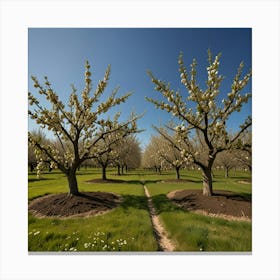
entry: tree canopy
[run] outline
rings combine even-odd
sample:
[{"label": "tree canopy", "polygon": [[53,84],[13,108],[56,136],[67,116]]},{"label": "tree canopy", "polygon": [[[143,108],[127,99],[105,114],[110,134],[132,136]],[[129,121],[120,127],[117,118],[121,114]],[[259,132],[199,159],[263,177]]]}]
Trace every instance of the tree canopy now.
[{"label": "tree canopy", "polygon": [[[179,124],[175,126],[167,126],[176,136],[176,141],[167,135],[162,128],[156,128],[158,132],[162,135],[181,152],[182,157],[188,157],[203,170],[203,193],[206,195],[212,195],[212,180],[211,169],[217,154],[225,150],[229,150],[233,148],[244,133],[252,124],[251,115],[241,123],[239,130],[232,135],[226,125],[233,112],[240,112],[241,108],[251,97],[250,93],[243,94],[242,91],[249,81],[251,76],[251,71],[242,77],[243,62],[240,63],[230,89],[222,103],[218,102],[218,95],[220,95],[220,89],[221,83],[224,77],[219,74],[219,69],[221,54],[216,55],[214,59],[212,55],[208,50],[208,65],[206,69],[207,73],[206,89],[203,90],[198,84],[197,79],[197,63],[195,58],[190,66],[190,70],[184,65],[183,54],[180,53],[178,62],[179,66],[179,72],[182,84],[186,90],[187,94],[182,94],[178,91],[171,89],[170,83],[159,80],[149,70],[148,74],[155,86],[155,90],[159,92],[163,98],[163,101],[149,97],[145,99],[154,104],[156,108],[166,111],[175,117]],[[184,147],[175,143],[182,142]]]}]

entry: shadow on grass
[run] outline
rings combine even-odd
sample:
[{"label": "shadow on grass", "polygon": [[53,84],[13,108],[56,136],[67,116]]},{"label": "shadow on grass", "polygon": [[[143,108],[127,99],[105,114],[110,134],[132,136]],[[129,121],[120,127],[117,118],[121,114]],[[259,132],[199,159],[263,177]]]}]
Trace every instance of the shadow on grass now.
[{"label": "shadow on grass", "polygon": [[122,195],[123,201],[120,206],[126,210],[128,210],[128,208],[133,208],[147,210],[148,212],[148,207],[147,198],[143,196],[127,195]]},{"label": "shadow on grass", "polygon": [[156,211],[156,214],[160,214],[163,212],[186,212],[186,210],[184,210],[178,207],[172,203],[170,201],[164,194],[160,194],[152,197],[153,203],[155,207]]},{"label": "shadow on grass", "polygon": [[231,175],[233,176],[229,176],[229,179],[240,180],[245,180],[246,181],[251,179],[250,176],[237,176]]},{"label": "shadow on grass", "polygon": [[116,184],[126,184],[139,185],[143,185],[153,183],[157,183],[163,181],[161,180],[146,180],[148,181],[142,180],[131,180],[113,179],[107,179],[105,180],[97,178],[95,179],[85,181],[86,183],[99,184],[105,184],[109,183]]},{"label": "shadow on grass", "polygon": [[55,180],[57,180],[57,178],[39,178],[41,179],[35,178],[28,178],[28,182],[33,182],[38,181],[36,182],[40,181]]}]

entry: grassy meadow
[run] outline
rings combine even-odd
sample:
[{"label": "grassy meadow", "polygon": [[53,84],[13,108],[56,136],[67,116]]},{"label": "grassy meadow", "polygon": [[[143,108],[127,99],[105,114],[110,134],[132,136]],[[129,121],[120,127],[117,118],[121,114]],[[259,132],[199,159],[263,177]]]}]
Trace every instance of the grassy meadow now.
[{"label": "grassy meadow", "polygon": [[[66,252],[96,251],[100,252],[113,251],[128,251],[149,252],[158,250],[158,245],[154,238],[152,225],[150,219],[147,203],[147,199],[144,194],[143,183],[147,186],[157,211],[170,237],[176,245],[176,251],[207,251],[211,252],[236,251],[251,251],[252,245],[252,231],[251,222],[243,222],[229,221],[218,218],[208,217],[182,210],[171,203],[166,197],[167,192],[179,189],[202,189],[201,171],[183,171],[181,177],[192,181],[186,183],[168,182],[167,179],[175,178],[175,171],[163,172],[161,175],[151,171],[136,170],[117,177],[115,169],[108,170],[108,179],[120,179],[126,181],[122,183],[87,183],[86,181],[102,177],[100,169],[82,169],[76,173],[80,191],[94,191],[111,192],[122,195],[123,201],[120,206],[105,214],[97,216],[61,219],[55,218],[38,218],[29,213],[28,220],[28,248],[30,252],[48,251],[53,252]],[[68,192],[66,177],[60,172],[55,170],[50,173],[43,173],[41,179],[37,179],[35,174],[29,172],[28,193],[29,200],[52,193]],[[250,178],[249,173],[239,171],[231,172],[230,178],[224,178],[224,171],[215,171],[213,188],[232,191],[244,195],[251,195],[251,184],[240,183],[240,181]]]}]

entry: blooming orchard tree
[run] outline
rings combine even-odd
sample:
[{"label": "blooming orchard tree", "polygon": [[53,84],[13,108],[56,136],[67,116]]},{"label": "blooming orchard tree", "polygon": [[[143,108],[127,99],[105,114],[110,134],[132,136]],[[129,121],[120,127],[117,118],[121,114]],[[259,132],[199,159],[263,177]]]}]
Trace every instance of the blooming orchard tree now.
[{"label": "blooming orchard tree", "polygon": [[229,176],[229,171],[236,167],[238,165],[235,154],[233,151],[225,150],[217,155],[216,162],[214,163],[218,166],[222,167],[225,171],[225,178],[228,178]]},{"label": "blooming orchard tree", "polygon": [[164,162],[162,158],[160,157],[158,153],[159,145],[160,145],[159,140],[157,136],[152,136],[150,142],[146,148],[143,154],[143,159],[142,164],[144,168],[155,169],[155,171],[161,173],[162,167],[164,166]]},{"label": "blooming orchard tree", "polygon": [[[30,172],[34,172],[32,171],[36,168],[37,164],[40,160],[40,157],[42,156],[39,155],[31,144],[32,143],[28,143],[28,164],[30,168]],[[36,139],[36,141],[41,143],[48,144],[47,142],[46,135],[40,130],[36,131],[36,130],[29,132],[33,135],[31,136]],[[37,174],[39,178],[40,174],[39,169],[38,168],[38,172]],[[42,163],[41,164],[41,168],[43,168]],[[42,159],[41,162],[43,161]],[[43,163],[45,164],[45,162]]]},{"label": "blooming orchard tree", "polygon": [[234,151],[235,159],[241,166],[246,168],[247,170],[247,167],[250,172],[252,171],[252,133],[251,131],[247,131],[242,137],[242,138],[238,140],[237,144],[235,145],[236,149]]},{"label": "blooming orchard tree", "polygon": [[163,165],[170,169],[170,168],[174,168],[176,172],[176,178],[180,180],[180,169],[187,163],[185,162],[189,159],[187,157],[183,158],[180,153],[180,151],[175,147],[180,145],[181,144],[177,142],[174,136],[172,138],[172,135],[168,135],[167,131],[163,129],[162,132],[163,133],[173,141],[176,143],[176,146],[170,143],[166,138],[161,135],[152,137],[148,148],[150,145],[155,148],[151,150],[155,153],[153,158],[158,159],[159,163],[161,163],[161,167]]},{"label": "blooming orchard tree", "polygon": [[176,173],[176,178],[180,180],[180,170],[184,165],[186,163],[187,157],[182,157],[179,151],[176,147],[181,145],[175,141],[177,140],[173,138],[175,137],[170,136],[167,134],[170,139],[176,143],[176,146],[175,146],[168,141],[163,137],[160,138],[162,144],[159,148],[158,153],[160,157],[161,158],[168,164],[173,168],[175,169]]},{"label": "blooming orchard tree", "polygon": [[[72,92],[69,97],[67,106],[62,102],[52,88],[47,76],[43,84],[38,81],[36,77],[32,76],[34,86],[38,91],[39,95],[43,96],[50,105],[48,108],[41,104],[35,96],[29,93],[28,97],[31,109],[28,112],[29,116],[42,128],[46,128],[52,131],[57,140],[55,144],[52,142],[46,145],[36,140],[31,133],[28,133],[28,139],[35,149],[37,153],[41,155],[41,162],[45,156],[50,160],[52,166],[59,168],[66,175],[68,182],[70,195],[77,195],[79,194],[76,176],[76,171],[84,161],[96,158],[110,150],[112,146],[121,139],[138,131],[136,121],[140,116],[134,115],[124,122],[116,122],[102,117],[108,110],[116,105],[125,102],[131,93],[126,94],[120,97],[116,97],[119,88],[115,89],[106,101],[101,102],[100,98],[104,92],[109,80],[110,72],[110,64],[105,73],[103,80],[99,81],[93,94],[90,68],[90,64],[86,60],[85,69],[85,86],[80,96],[72,85]],[[106,146],[99,145],[104,138],[114,134],[112,141],[108,141]],[[57,142],[60,146],[58,149]]]},{"label": "blooming orchard tree", "polygon": [[134,135],[131,135],[127,137],[122,139],[116,147],[115,150],[117,156],[115,158],[115,164],[117,165],[118,171],[118,175],[123,175],[124,173],[124,168],[137,168],[140,166],[141,162],[141,150],[139,142],[137,140]]},{"label": "blooming orchard tree", "polygon": [[[178,59],[181,82],[188,92],[186,96],[181,95],[179,91],[175,91],[170,88],[170,84],[155,78],[151,72],[148,72],[155,86],[155,90],[161,93],[165,101],[148,98],[146,99],[153,103],[156,107],[166,111],[174,116],[181,124],[174,127],[170,127],[176,134],[177,139],[185,144],[186,148],[182,148],[175,143],[171,138],[159,129],[158,130],[162,135],[180,151],[183,157],[191,157],[192,161],[201,168],[203,179],[203,194],[207,196],[211,196],[213,192],[212,187],[212,176],[211,172],[213,164],[217,154],[225,150],[230,150],[246,130],[251,126],[252,123],[250,115],[240,126],[240,128],[232,137],[227,130],[227,122],[232,113],[240,111],[244,103],[247,103],[252,94],[248,93],[244,95],[241,93],[243,89],[248,83],[251,76],[251,71],[242,77],[242,70],[245,65],[241,62],[233,81],[230,91],[224,99],[220,103],[218,100],[220,86],[223,78],[219,73],[220,54],[213,59],[209,50],[208,55],[208,60],[209,64],[207,68],[208,77],[206,83],[206,90],[201,89],[197,82],[196,60],[193,60],[189,72],[184,64],[182,52]],[[201,156],[203,152],[204,156]]]},{"label": "blooming orchard tree", "polygon": [[[102,170],[102,179],[107,181],[106,170],[109,165],[114,163],[117,156],[117,151],[116,153],[117,146],[125,139],[125,135],[123,138],[119,138],[118,132],[114,132],[106,135],[101,139],[97,145],[98,145],[100,151],[104,151],[108,147],[110,147],[106,152],[97,154],[96,159],[97,163],[101,166]],[[113,122],[113,126],[116,126],[118,123],[118,119],[120,115],[121,114],[116,114]],[[110,143],[114,143],[113,145]]]}]

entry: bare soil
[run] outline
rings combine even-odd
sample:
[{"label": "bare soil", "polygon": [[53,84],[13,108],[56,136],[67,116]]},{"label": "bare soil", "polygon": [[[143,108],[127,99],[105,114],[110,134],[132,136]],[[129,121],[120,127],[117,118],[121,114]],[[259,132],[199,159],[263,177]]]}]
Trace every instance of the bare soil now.
[{"label": "bare soil", "polygon": [[177,190],[170,192],[167,196],[170,200],[178,206],[184,209],[184,210],[198,212],[198,213],[217,217],[221,217],[230,220],[251,220],[252,216],[252,208],[251,197],[247,197],[239,195],[235,193],[227,191],[215,191],[213,195],[209,197],[203,195],[201,190]]},{"label": "bare soil", "polygon": [[48,195],[43,197],[38,198],[33,200],[29,203],[28,210],[38,217],[52,217],[65,218],[69,217],[82,216],[99,215],[109,211],[118,206],[121,202],[121,197],[117,195],[112,193],[102,192],[82,192],[79,196],[75,196],[65,193]]}]

